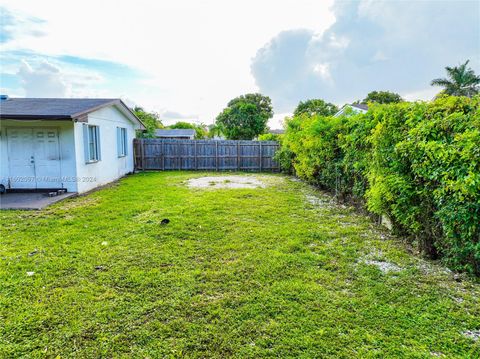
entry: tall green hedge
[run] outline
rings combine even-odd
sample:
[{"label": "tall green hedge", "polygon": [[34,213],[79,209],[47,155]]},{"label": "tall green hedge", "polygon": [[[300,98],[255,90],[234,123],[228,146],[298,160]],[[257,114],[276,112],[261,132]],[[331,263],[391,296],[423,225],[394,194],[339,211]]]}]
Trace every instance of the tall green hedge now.
[{"label": "tall green hedge", "polygon": [[341,117],[300,116],[287,120],[287,128],[277,158],[284,170],[292,172],[318,186],[333,191],[340,197],[362,203],[372,213],[389,217],[396,232],[406,235],[416,243],[421,251],[432,258],[440,257],[452,268],[480,275],[480,98],[452,97],[442,97],[430,103],[423,102],[382,105],[372,105],[367,114],[347,114]]}]

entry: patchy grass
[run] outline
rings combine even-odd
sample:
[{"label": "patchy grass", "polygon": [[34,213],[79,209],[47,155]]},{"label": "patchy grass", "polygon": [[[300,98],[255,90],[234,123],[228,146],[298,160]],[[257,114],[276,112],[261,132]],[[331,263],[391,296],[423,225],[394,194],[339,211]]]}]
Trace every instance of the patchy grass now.
[{"label": "patchy grass", "polygon": [[[199,189],[186,186],[186,180],[207,175],[200,173],[171,172],[138,174],[122,180],[118,185],[78,198],[70,199],[39,212],[1,211],[0,264],[0,357],[219,357],[439,357],[480,357],[480,343],[473,334],[480,330],[479,284],[412,256],[399,241],[390,237],[351,209],[333,204],[330,198],[299,182],[277,175],[268,176],[269,185],[264,188],[246,189]],[[161,225],[162,219],[170,219],[169,224]]]}]

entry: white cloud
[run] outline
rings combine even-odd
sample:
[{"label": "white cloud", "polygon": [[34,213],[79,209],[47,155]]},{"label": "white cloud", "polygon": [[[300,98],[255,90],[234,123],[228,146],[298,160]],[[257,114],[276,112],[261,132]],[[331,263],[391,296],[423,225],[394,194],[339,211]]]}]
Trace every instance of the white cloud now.
[{"label": "white cloud", "polygon": [[32,68],[29,63],[23,61],[18,72],[18,76],[20,77],[22,85],[25,91],[26,97],[65,97],[69,92],[68,87],[64,80],[59,68],[46,61],[41,62],[36,68]]},{"label": "white cloud", "polygon": [[[109,92],[98,87],[104,80],[101,75],[93,71],[72,67],[57,61],[47,60],[40,57],[28,60],[22,59],[16,73],[19,79],[21,87],[23,91],[23,96],[30,97],[110,97]],[[11,93],[8,90],[4,93]]]},{"label": "white cloud", "polygon": [[196,114],[185,114],[174,111],[169,110],[165,110],[161,112],[162,118],[170,120],[184,120],[188,119],[193,120],[198,119],[198,115]]},{"label": "white cloud", "polygon": [[[301,0],[261,0],[246,0],[239,2],[216,0],[198,1],[194,0],[162,1],[138,0],[134,2],[113,0],[85,0],[78,2],[49,0],[39,1],[2,0],[5,6],[46,20],[44,37],[22,37],[6,43],[3,51],[28,49],[38,54],[65,55],[106,60],[121,63],[143,71],[150,84],[143,86],[129,87],[127,96],[146,108],[159,111],[163,109],[175,109],[183,113],[199,115],[201,121],[211,123],[230,99],[241,94],[258,90],[250,70],[251,59],[262,45],[282,30],[306,27],[320,33],[330,25],[334,19],[329,8],[333,1]],[[120,96],[114,87],[109,90],[111,96]]]},{"label": "white cloud", "polygon": [[318,75],[324,79],[331,79],[329,68],[331,66],[327,63],[316,63],[313,68],[313,72],[318,74]]},{"label": "white cloud", "polygon": [[[84,0],[80,2],[49,0],[1,0],[10,14],[2,44],[2,56],[27,50],[35,54],[34,58],[27,57],[28,66],[19,71],[20,61],[10,63],[2,72],[21,75],[26,89],[35,94],[57,93],[72,96],[128,97],[132,102],[160,113],[173,109],[181,114],[196,114],[200,122],[211,123],[230,99],[244,93],[261,91],[272,97],[275,111],[280,114],[271,122],[276,124],[301,101],[315,96],[339,103],[359,99],[368,91],[385,89],[412,95],[428,89],[429,80],[443,75],[443,66],[456,64],[471,56],[473,68],[479,67],[479,6],[477,1],[337,1],[330,11],[333,1],[303,0],[246,0],[239,2],[219,0],[138,1],[114,0]],[[52,61],[62,55],[109,61],[139,70],[143,75],[133,79],[131,73],[97,71],[94,64],[83,66]],[[41,66],[42,58],[59,71]]]},{"label": "white cloud", "polygon": [[374,90],[388,90],[397,92],[409,99],[431,99],[430,94],[440,91],[429,87],[431,79],[445,75],[444,67],[455,65],[471,58],[471,65],[477,72],[480,68],[480,3],[476,1],[363,1],[337,1],[334,6],[336,19],[333,25],[322,34],[318,34],[308,29],[286,31],[277,35],[259,50],[252,63],[252,73],[261,92],[271,96],[278,111],[292,111],[298,101],[310,98],[320,98],[339,104],[364,98],[367,93]]},{"label": "white cloud", "polygon": [[26,13],[16,11],[12,11],[0,5],[0,43],[6,42],[13,39],[18,39],[24,37],[40,37],[45,35],[43,28],[45,22],[41,19],[30,16]]},{"label": "white cloud", "polygon": [[430,101],[435,98],[439,91],[439,87],[432,87],[422,90],[405,93],[403,94],[403,98],[408,101],[422,100],[426,101]]},{"label": "white cloud", "polygon": [[372,59],[375,61],[384,61],[388,60],[388,57],[384,54],[382,50],[378,50],[374,55]]},{"label": "white cloud", "polygon": [[286,116],[287,117],[291,117],[292,115],[292,113],[277,113],[279,114],[274,114],[273,118],[269,120],[268,125],[270,128],[271,129],[280,129],[284,128],[284,124]]}]

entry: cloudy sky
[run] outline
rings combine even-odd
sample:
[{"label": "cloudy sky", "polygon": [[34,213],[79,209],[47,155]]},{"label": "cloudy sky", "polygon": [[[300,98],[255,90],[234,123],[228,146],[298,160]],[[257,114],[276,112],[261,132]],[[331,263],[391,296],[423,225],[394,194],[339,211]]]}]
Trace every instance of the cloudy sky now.
[{"label": "cloudy sky", "polygon": [[444,67],[469,60],[476,71],[480,71],[480,1],[392,1],[246,0],[238,1],[216,0],[135,1],[101,0],[64,1],[60,0],[0,0],[0,90],[12,97],[121,97],[129,103],[159,112],[165,124],[181,119],[210,124],[231,98],[250,92],[260,92],[272,98],[276,115],[269,125],[277,129],[282,118],[293,111],[298,101],[310,98],[321,98],[339,105],[362,98],[371,90],[388,90],[397,92],[409,100],[430,98],[439,90],[429,86],[430,79],[444,75]]}]

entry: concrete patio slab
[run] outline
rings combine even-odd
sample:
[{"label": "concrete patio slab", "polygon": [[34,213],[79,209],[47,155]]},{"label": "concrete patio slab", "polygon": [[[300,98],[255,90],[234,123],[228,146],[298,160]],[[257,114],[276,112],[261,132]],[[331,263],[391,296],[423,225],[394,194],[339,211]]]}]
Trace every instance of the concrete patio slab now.
[{"label": "concrete patio slab", "polygon": [[31,192],[27,193],[18,193],[14,192],[8,193],[8,192],[0,196],[0,209],[8,209],[13,210],[17,209],[26,210],[37,210],[45,208],[45,207],[62,200],[77,195],[77,192],[66,193],[51,197],[48,196],[48,193]]}]

